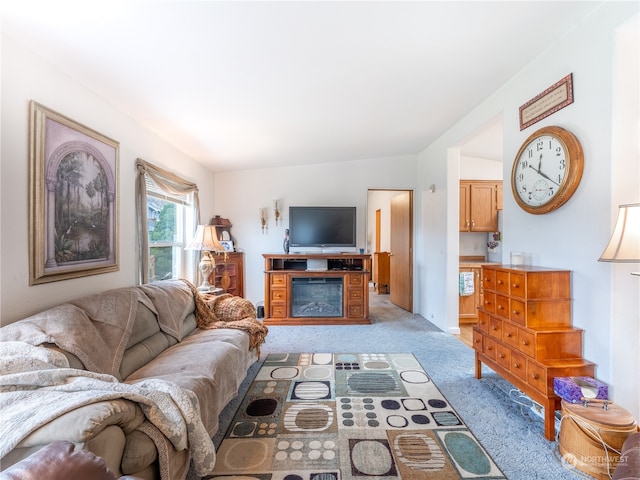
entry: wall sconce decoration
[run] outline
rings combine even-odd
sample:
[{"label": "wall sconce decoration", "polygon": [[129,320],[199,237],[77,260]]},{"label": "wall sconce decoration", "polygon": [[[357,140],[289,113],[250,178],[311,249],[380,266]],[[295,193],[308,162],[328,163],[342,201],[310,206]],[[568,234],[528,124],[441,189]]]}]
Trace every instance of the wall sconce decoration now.
[{"label": "wall sconce decoration", "polygon": [[278,225],[278,221],[280,217],[280,212],[278,208],[278,201],[274,199],[273,204],[275,220],[275,224],[276,226]]},{"label": "wall sconce decoration", "polygon": [[[627,204],[619,206],[617,221],[608,244],[598,261],[612,262],[617,263],[640,263],[640,203],[634,204]],[[640,272],[632,272],[632,275],[640,276]]]},{"label": "wall sconce decoration", "polygon": [[263,234],[265,233],[266,225],[267,223],[265,213],[263,208],[260,208],[259,211],[260,218],[261,228]]}]

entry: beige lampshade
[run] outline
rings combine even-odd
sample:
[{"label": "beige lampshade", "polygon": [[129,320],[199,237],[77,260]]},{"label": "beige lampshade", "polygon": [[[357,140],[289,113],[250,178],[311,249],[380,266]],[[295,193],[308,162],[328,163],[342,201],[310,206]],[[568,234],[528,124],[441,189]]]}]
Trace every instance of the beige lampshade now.
[{"label": "beige lampshade", "polygon": [[189,244],[185,249],[188,250],[214,251],[218,251],[222,252],[226,250],[224,248],[220,243],[218,239],[216,227],[213,225],[198,225],[195,235]]},{"label": "beige lampshade", "polygon": [[199,250],[204,252],[198,265],[202,278],[202,282],[198,290],[204,292],[209,292],[214,285],[210,285],[208,280],[210,273],[214,270],[216,265],[213,257],[209,252],[213,251],[218,252],[224,252],[225,250],[218,240],[216,227],[212,225],[198,225],[195,235],[185,250]]},{"label": "beige lampshade", "polygon": [[616,224],[608,244],[598,261],[626,263],[636,263],[640,262],[640,203],[630,204],[620,205]]}]

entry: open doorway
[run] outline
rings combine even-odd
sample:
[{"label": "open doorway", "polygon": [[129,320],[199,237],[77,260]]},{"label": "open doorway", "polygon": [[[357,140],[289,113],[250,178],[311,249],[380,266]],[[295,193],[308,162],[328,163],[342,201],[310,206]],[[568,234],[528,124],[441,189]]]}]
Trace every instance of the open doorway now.
[{"label": "open doorway", "polygon": [[481,293],[480,274],[483,262],[501,262],[502,252],[501,242],[502,220],[502,199],[504,167],[503,160],[503,121],[501,115],[488,122],[472,134],[459,147],[459,220],[458,276],[456,286],[463,275],[473,277],[473,288],[464,294],[457,292],[458,330],[459,338],[468,345],[472,347],[472,328],[478,321],[478,309],[483,301]]},{"label": "open doorway", "polygon": [[387,189],[369,189],[367,200],[367,230],[366,241],[368,251],[372,252],[373,266],[372,280],[375,294],[389,294],[389,298],[392,303],[410,312],[413,312],[413,191],[409,190]]},{"label": "open doorway", "polygon": [[[489,121],[470,136],[460,147],[460,163],[459,168],[460,180],[479,181],[503,181],[503,120],[501,115]],[[500,261],[502,254],[500,244],[488,250],[488,242],[495,239],[488,234],[487,228],[469,228],[467,232],[461,225],[459,240],[459,257],[481,258],[485,260]],[[490,218],[498,218],[497,222],[501,223],[501,214],[497,215],[491,214]],[[502,210],[501,201],[500,205],[496,204],[495,209]],[[502,225],[496,225],[495,231],[499,231]],[[500,192],[500,200],[503,192]]]}]

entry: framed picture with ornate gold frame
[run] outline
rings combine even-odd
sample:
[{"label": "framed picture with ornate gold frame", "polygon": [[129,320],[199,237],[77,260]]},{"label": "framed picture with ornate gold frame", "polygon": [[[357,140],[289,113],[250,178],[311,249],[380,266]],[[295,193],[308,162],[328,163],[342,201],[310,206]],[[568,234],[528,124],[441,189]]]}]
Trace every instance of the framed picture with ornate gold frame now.
[{"label": "framed picture with ornate gold frame", "polygon": [[118,179],[119,143],[32,100],[29,106],[29,146],[30,168],[29,215],[30,285],[38,284],[110,272],[118,271]]}]

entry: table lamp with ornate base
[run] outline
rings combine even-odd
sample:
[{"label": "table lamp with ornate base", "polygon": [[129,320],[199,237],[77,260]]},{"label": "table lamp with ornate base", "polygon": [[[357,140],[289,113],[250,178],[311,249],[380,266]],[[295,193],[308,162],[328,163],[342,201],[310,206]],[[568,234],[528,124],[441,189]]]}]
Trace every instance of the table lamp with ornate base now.
[{"label": "table lamp with ornate base", "polygon": [[210,273],[215,270],[215,261],[211,252],[225,252],[225,250],[218,240],[216,227],[212,225],[198,225],[196,232],[192,240],[185,250],[198,250],[202,252],[202,256],[200,261],[198,267],[202,276],[202,282],[197,289],[202,292],[209,292],[216,287],[210,284],[208,280]]}]

